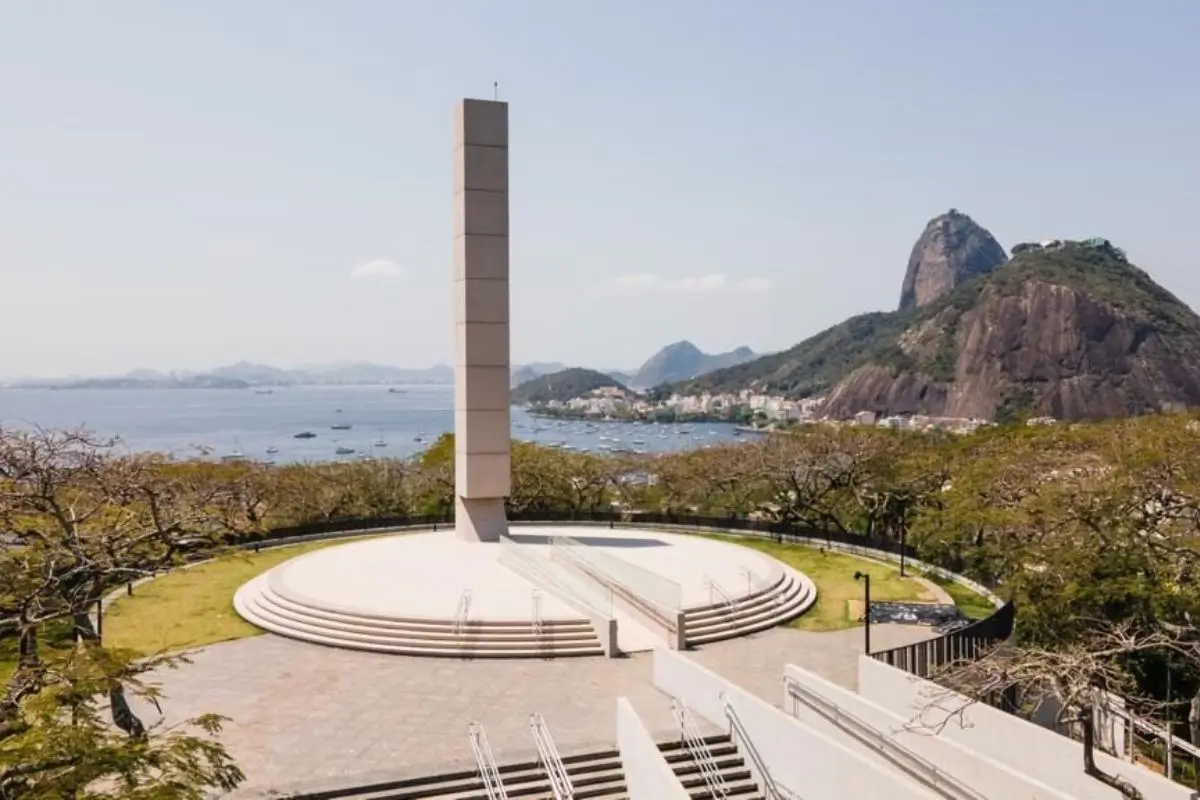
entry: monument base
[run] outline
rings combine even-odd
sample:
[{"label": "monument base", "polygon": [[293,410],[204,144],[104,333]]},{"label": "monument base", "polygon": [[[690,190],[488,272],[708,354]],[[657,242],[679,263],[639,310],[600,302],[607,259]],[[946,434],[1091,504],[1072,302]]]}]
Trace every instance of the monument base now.
[{"label": "monument base", "polygon": [[465,498],[457,495],[455,525],[456,535],[460,540],[474,542],[498,542],[501,536],[507,533],[507,523],[504,498]]}]

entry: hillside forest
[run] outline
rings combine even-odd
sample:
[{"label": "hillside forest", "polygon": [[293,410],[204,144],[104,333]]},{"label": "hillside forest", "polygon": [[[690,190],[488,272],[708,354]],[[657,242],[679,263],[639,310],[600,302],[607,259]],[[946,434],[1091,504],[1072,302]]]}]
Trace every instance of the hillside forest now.
[{"label": "hillside forest", "polygon": [[[1145,713],[1163,714],[1167,670],[1173,675],[1172,719],[1185,720],[1188,699],[1200,688],[1200,420],[1186,413],[1092,423],[999,426],[963,436],[921,434],[870,427],[816,425],[754,441],[671,454],[604,457],[513,443],[511,514],[618,512],[635,521],[638,511],[764,520],[805,530],[908,543],[922,560],[977,578],[1017,605],[1016,644],[1002,663],[979,676],[979,690],[1015,685],[1054,695],[1069,708],[1097,686],[1120,694]],[[85,431],[0,431],[0,635],[16,638],[20,664],[0,697],[0,748],[46,773],[0,776],[7,797],[33,797],[40,777],[61,775],[64,764],[90,763],[93,777],[113,774],[114,757],[131,776],[168,766],[179,773],[181,786],[233,786],[241,776],[209,733],[220,727],[217,718],[196,720],[201,732],[147,739],[124,694],[146,692],[138,677],[174,657],[139,660],[103,649],[88,613],[109,587],[151,575],[282,527],[348,519],[450,514],[453,507],[454,445],[447,435],[414,459],[285,465],[173,461],[155,454],[133,455]],[[145,746],[119,748],[93,697],[107,697],[116,727]],[[92,727],[85,745],[63,708]],[[83,644],[72,649],[53,646],[65,636]]]}]

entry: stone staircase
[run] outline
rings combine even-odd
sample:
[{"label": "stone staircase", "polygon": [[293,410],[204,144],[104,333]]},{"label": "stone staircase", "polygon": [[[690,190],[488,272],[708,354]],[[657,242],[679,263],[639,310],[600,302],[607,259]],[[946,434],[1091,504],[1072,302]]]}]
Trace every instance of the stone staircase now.
[{"label": "stone staircase", "polygon": [[467,619],[460,624],[450,619],[387,617],[316,607],[273,583],[270,571],[246,584],[235,594],[234,605],[242,617],[265,630],[288,637],[325,645],[405,655],[474,658],[539,658],[604,655],[592,625],[586,620],[544,620],[537,628],[529,621],[484,621]]},{"label": "stone staircase", "polygon": [[[289,795],[289,800],[489,800],[477,770],[464,770],[446,774],[324,791]],[[619,756],[615,748],[562,757],[572,784],[576,800],[628,800]],[[738,750],[728,734],[705,737],[714,761],[725,781],[727,797],[739,800],[762,800],[763,796]],[[553,797],[548,779],[540,763],[527,761],[498,766],[505,791],[510,800],[547,800]],[[706,787],[698,766],[682,743],[674,741],[659,744],[660,749],[694,800],[714,800],[714,796]]]},{"label": "stone staircase", "polygon": [[732,603],[717,603],[686,609],[684,615],[684,627],[688,646],[700,645],[746,635],[778,625],[802,614],[816,601],[816,589],[811,580],[799,572],[789,569],[781,569],[766,585],[749,594],[733,599]]}]

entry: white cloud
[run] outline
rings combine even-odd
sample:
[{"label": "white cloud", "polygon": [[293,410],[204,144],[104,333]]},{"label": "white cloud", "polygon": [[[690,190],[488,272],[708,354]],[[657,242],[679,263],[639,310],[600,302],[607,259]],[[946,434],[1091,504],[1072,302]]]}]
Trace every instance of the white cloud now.
[{"label": "white cloud", "polygon": [[618,276],[612,280],[611,287],[616,289],[630,291],[634,290],[679,292],[686,293],[711,293],[728,290],[746,293],[755,293],[767,291],[770,287],[770,281],[764,278],[747,278],[732,282],[724,273],[714,273],[706,275],[675,278],[666,277],[655,273],[637,273]]},{"label": "white cloud", "polygon": [[746,293],[760,293],[769,291],[771,287],[771,283],[768,279],[759,277],[753,277],[738,281],[733,287],[735,291]]},{"label": "white cloud", "polygon": [[367,279],[390,278],[398,277],[404,273],[404,269],[399,264],[386,259],[374,259],[358,265],[351,270],[350,276],[355,279]]}]

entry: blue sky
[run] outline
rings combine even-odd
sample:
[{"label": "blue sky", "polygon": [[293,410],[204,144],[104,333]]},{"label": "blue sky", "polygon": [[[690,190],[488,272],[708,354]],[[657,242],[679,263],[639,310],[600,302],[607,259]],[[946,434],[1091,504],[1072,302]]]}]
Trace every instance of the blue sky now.
[{"label": "blue sky", "polygon": [[355,358],[422,367],[451,355],[450,130],[453,106],[461,96],[491,96],[493,80],[511,106],[513,359],[634,367],[663,344],[687,337],[706,350],[784,348],[856,312],[895,307],[910,247],[929,218],[952,207],[968,212],[1006,245],[1049,237],[1107,236],[1182,300],[1200,306],[1195,234],[1200,203],[1200,3],[1190,0],[1111,1],[749,0],[325,2],[301,0],[180,3],[111,1],[0,4],[0,340],[0,376],[105,373],[140,367],[202,368],[241,359],[287,364]]}]

